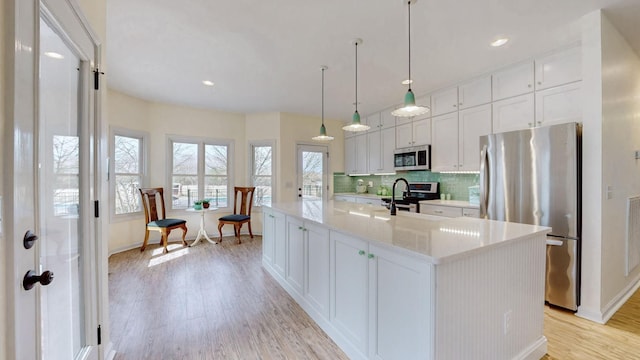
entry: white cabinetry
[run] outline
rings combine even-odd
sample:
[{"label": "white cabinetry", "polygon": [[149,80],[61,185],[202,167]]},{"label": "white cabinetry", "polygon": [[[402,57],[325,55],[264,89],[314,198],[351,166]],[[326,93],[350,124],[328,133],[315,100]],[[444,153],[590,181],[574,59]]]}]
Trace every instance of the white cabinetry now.
[{"label": "white cabinetry", "polygon": [[480,216],[480,210],[476,208],[463,208],[462,211],[462,216],[464,217],[468,217],[479,218]]},{"label": "white cabinetry", "polygon": [[397,124],[395,118],[391,113],[392,109],[387,109],[378,113],[367,116],[367,124],[371,127],[370,131],[372,130],[383,129],[393,127]]},{"label": "white cabinetry", "polygon": [[431,98],[432,106],[431,110],[432,116],[440,115],[456,111],[458,110],[458,87],[454,87],[446,89],[431,94]]},{"label": "white cabinetry", "polygon": [[286,259],[286,232],[285,215],[284,215],[269,208],[263,208],[263,261],[273,268],[279,275],[283,277],[285,276]]},{"label": "white cabinetry", "polygon": [[368,148],[369,160],[368,167],[369,173],[394,173],[394,163],[395,137],[395,128],[389,127],[374,131],[369,131],[367,135],[368,137]]},{"label": "white cabinetry", "polygon": [[582,105],[581,82],[576,82],[570,84],[536,92],[536,119],[537,125],[544,126],[563,123],[574,122],[578,122],[582,121]]},{"label": "white cabinetry", "polygon": [[[331,282],[333,291],[331,305],[331,323],[365,358],[368,352],[370,359],[389,359],[430,358],[430,330],[432,297],[429,290],[431,279],[431,268],[428,264],[358,239],[335,232],[331,232]],[[417,337],[424,341],[414,341]]]},{"label": "white cabinetry", "polygon": [[492,99],[491,94],[491,76],[485,76],[487,77],[478,78],[460,85],[458,88],[458,109],[464,109],[484,104],[490,103]]},{"label": "white cabinetry", "polygon": [[396,127],[396,148],[400,148],[416,146],[426,145],[431,143],[431,120],[427,115],[417,117],[412,121],[401,124]]},{"label": "white cabinetry", "polygon": [[287,234],[287,256],[286,281],[297,294],[304,297],[320,314],[327,316],[329,300],[329,233],[327,229],[287,216],[286,220]]},{"label": "white cabinetry", "polygon": [[457,170],[458,164],[458,112],[449,114],[438,116],[432,118],[433,143],[432,150],[432,159],[431,170],[435,172],[442,171],[453,171]]},{"label": "white cabinetry", "polygon": [[368,174],[368,155],[367,138],[367,134],[362,134],[354,137],[356,141],[356,172],[354,173],[361,174]]},{"label": "white cabinetry", "polygon": [[479,171],[480,158],[479,153],[479,137],[485,135],[492,134],[492,128],[491,124],[492,120],[492,109],[490,103],[477,107],[461,110],[458,115],[458,126],[459,130],[458,145],[458,170],[463,171]]},{"label": "white cabinetry", "polygon": [[[467,217],[473,217],[477,218],[480,217],[479,209],[474,207],[464,207],[469,206],[467,202],[459,201],[452,201],[452,205],[447,202],[442,203],[446,205],[429,204],[422,202],[420,204],[420,213],[424,214],[447,217],[458,217],[462,216]],[[467,203],[467,205],[463,204]]]},{"label": "white cabinetry", "polygon": [[357,173],[357,166],[356,162],[357,152],[356,139],[354,135],[350,137],[345,137],[345,144],[344,148],[345,156],[345,174],[353,174]]},{"label": "white cabinetry", "polygon": [[493,100],[499,100],[531,92],[534,90],[534,65],[532,61],[518,64],[497,72],[492,75],[493,80],[492,85]]},{"label": "white cabinetry", "polygon": [[534,126],[534,94],[532,93],[494,102],[493,103],[493,119],[492,124],[494,133],[499,133],[508,131],[519,130]]},{"label": "white cabinetry", "polygon": [[562,51],[558,52],[535,60],[535,68],[536,90],[540,90],[580,80],[582,76],[582,55],[580,46],[575,46]]}]

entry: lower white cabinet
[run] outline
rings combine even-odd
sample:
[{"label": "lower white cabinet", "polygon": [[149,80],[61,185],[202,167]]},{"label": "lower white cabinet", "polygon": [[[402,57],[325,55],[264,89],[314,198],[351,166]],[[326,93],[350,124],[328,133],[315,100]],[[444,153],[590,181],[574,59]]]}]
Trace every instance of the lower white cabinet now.
[{"label": "lower white cabinet", "polygon": [[433,349],[429,341],[432,319],[430,319],[431,297],[430,291],[431,277],[431,265],[353,237],[332,231],[330,236],[331,240],[331,280],[333,292],[331,299],[331,323],[340,334],[364,357],[375,359],[428,359]]},{"label": "lower white cabinet", "polygon": [[446,217],[458,217],[462,216],[467,217],[473,217],[477,218],[480,217],[479,208],[466,207],[451,205],[437,205],[421,203],[420,206],[420,213],[425,214]]},{"label": "lower white cabinet", "polygon": [[283,277],[285,276],[286,258],[286,234],[285,215],[284,215],[269,208],[263,208],[263,260],[268,264],[275,269],[278,274]]},{"label": "lower white cabinet", "polygon": [[296,218],[288,217],[286,218],[287,248],[287,262],[285,279],[288,283],[298,295],[302,295],[304,287],[304,267],[305,251],[304,242],[305,238],[303,230],[304,222]]}]

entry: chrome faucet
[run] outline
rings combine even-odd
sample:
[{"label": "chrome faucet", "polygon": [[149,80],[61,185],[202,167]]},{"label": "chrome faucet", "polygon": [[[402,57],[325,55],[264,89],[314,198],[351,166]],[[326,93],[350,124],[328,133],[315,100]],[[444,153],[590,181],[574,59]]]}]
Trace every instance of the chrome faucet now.
[{"label": "chrome faucet", "polygon": [[410,191],[410,187],[408,181],[404,178],[399,178],[397,179],[396,179],[392,187],[392,196],[390,210],[390,215],[395,216],[397,211],[396,212],[395,197],[395,192],[396,184],[400,181],[402,181],[406,184],[407,194],[405,195],[409,196],[411,195]]}]

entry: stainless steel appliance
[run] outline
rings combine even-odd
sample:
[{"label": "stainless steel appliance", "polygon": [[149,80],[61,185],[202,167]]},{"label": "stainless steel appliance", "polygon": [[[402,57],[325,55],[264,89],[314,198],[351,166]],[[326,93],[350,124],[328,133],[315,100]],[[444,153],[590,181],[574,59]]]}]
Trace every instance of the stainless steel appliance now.
[{"label": "stainless steel appliance", "polygon": [[431,157],[430,152],[430,145],[426,145],[422,146],[397,149],[394,151],[394,168],[396,171],[415,170],[429,170]]},{"label": "stainless steel appliance", "polygon": [[553,228],[547,239],[547,255],[545,299],[548,303],[576,311],[579,304],[581,237],[581,124],[571,123],[489,135],[480,137],[481,166],[480,175],[480,208],[481,216],[490,219],[547,226]]},{"label": "stainless steel appliance", "polygon": [[[419,212],[419,202],[423,200],[431,200],[439,198],[439,182],[416,182],[414,183],[409,183],[410,195],[405,188],[402,199],[397,198],[395,201],[397,210],[400,211]],[[382,198],[381,201],[383,206],[387,207],[389,209],[391,205],[391,198]]]}]

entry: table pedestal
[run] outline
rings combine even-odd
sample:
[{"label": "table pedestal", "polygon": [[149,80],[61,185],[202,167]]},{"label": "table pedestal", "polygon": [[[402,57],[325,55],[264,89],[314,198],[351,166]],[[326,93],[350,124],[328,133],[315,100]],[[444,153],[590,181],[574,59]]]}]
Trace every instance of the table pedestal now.
[{"label": "table pedestal", "polygon": [[203,239],[213,244],[217,244],[217,242],[211,239],[208,235],[205,228],[205,222],[204,218],[205,212],[209,211],[213,211],[217,209],[213,208],[209,208],[207,209],[196,210],[194,209],[188,209],[187,211],[199,212],[201,215],[200,223],[200,227],[196,238],[189,246],[191,247],[197,244]]}]

